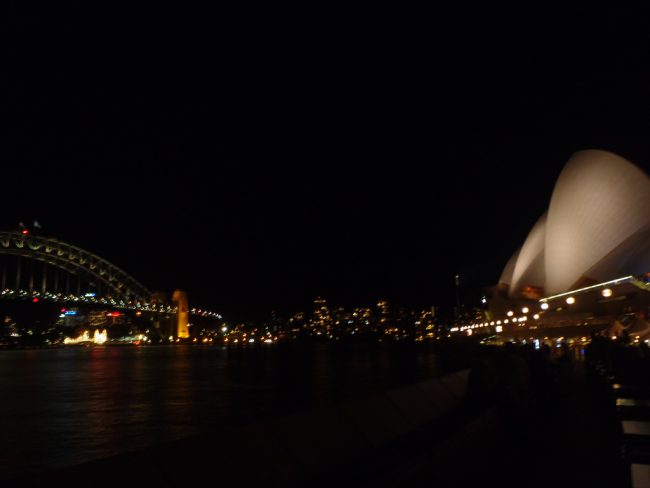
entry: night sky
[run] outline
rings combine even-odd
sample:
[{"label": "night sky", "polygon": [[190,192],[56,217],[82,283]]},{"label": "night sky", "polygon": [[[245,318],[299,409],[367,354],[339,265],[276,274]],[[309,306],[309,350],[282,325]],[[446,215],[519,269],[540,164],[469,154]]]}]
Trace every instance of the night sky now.
[{"label": "night sky", "polygon": [[192,303],[222,312],[230,320],[264,318],[274,309],[282,314],[308,308],[317,294],[343,306],[370,304],[381,298],[409,307],[438,305],[448,312],[454,300],[453,276],[461,274],[465,300],[474,299],[481,287],[495,284],[505,263],[546,208],[557,176],[573,151],[590,148],[610,149],[650,171],[650,65],[647,10],[594,11],[592,6],[554,11],[436,11],[334,11],[280,10],[237,12],[196,10],[178,4],[175,9],[123,9],[109,3],[104,9],[54,5],[32,10],[12,10],[3,18],[1,142],[3,230],[38,219],[46,233],[94,252],[122,267],[153,290],[186,289]]}]

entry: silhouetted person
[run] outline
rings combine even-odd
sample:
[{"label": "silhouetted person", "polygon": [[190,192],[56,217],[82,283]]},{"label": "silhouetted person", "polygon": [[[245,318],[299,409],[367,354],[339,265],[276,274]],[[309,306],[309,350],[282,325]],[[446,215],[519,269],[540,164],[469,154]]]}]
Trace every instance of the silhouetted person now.
[{"label": "silhouetted person", "polygon": [[639,344],[639,349],[640,357],[645,360],[650,360],[650,348],[646,342],[642,340]]},{"label": "silhouetted person", "polygon": [[494,358],[486,355],[477,358],[471,368],[468,380],[468,399],[473,403],[477,403],[487,406],[491,405],[498,400],[498,396],[500,383],[500,373],[495,364]]},{"label": "silhouetted person", "polygon": [[504,352],[501,373],[503,381],[503,399],[506,404],[511,406],[522,405],[528,400],[530,383],[530,371],[528,366],[522,357],[518,352],[514,344],[508,342],[504,347]]},{"label": "silhouetted person", "polygon": [[623,345],[627,345],[631,343],[631,341],[629,333],[627,329],[624,329],[621,334],[620,336],[620,340]]},{"label": "silhouetted person", "polygon": [[530,362],[531,376],[531,382],[536,398],[543,402],[549,400],[552,396],[555,386],[555,376],[554,367],[551,361],[550,347],[544,343],[533,355]]}]

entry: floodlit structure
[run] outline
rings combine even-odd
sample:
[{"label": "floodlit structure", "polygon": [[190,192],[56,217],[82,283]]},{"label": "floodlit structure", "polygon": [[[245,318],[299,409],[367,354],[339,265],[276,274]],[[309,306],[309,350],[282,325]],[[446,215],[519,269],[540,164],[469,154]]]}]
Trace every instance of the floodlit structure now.
[{"label": "floodlit structure", "polygon": [[190,337],[189,330],[189,320],[190,312],[188,302],[187,293],[180,290],[175,290],[172,297],[173,302],[177,308],[177,338],[186,339]]},{"label": "floodlit structure", "polygon": [[561,172],[553,190],[548,210],[537,220],[523,243],[506,263],[497,286],[486,290],[488,307],[483,320],[460,325],[449,331],[468,335],[478,332],[531,341],[559,337],[580,337],[582,341],[591,333],[604,333],[613,338],[620,336],[622,331],[635,342],[650,340],[650,177],[643,171],[620,156],[601,150],[584,150],[573,154]]},{"label": "floodlit structure", "polygon": [[512,299],[538,299],[628,275],[644,275],[650,271],[650,179],[647,174],[630,162],[610,152],[599,150],[583,150],[572,155],[559,176],[553,191],[549,207],[533,227],[522,246],[515,252],[506,265],[499,281],[499,287]]}]

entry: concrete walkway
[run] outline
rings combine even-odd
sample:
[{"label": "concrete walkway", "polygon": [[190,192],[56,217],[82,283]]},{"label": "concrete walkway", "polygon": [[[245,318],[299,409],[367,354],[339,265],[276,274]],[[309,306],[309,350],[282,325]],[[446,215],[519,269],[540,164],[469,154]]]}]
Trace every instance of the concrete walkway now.
[{"label": "concrete walkway", "polygon": [[609,487],[627,488],[630,484],[627,465],[621,459],[619,424],[613,404],[596,382],[590,381],[585,373],[584,363],[577,363],[573,370],[560,375],[556,390],[544,400],[538,400],[529,413],[523,415],[524,428],[512,424],[507,426],[508,431],[506,444],[500,456],[501,462],[489,478],[498,486],[558,487],[565,486]]},{"label": "concrete walkway", "polygon": [[[222,486],[353,486],[360,487],[406,486],[463,487],[467,486],[528,487],[630,487],[629,466],[622,461],[620,453],[620,426],[612,397],[596,382],[586,377],[581,362],[572,369],[559,372],[549,389],[535,392],[527,404],[508,408],[467,400],[426,422],[419,421],[432,415],[433,403],[423,410],[426,391],[417,385],[374,398],[340,411],[336,409],[288,420],[279,420],[263,429],[253,426],[228,438],[198,438],[82,465],[22,481],[14,486],[44,486],[55,480],[66,481],[67,486],[84,486],[91,478],[93,486],[202,486],[217,483]],[[194,468],[177,469],[173,463],[181,452]],[[387,436],[387,442],[374,442],[365,447],[356,445],[373,439],[372,432]],[[398,430],[399,419],[419,427]],[[440,391],[430,399],[443,400]]]},{"label": "concrete walkway", "polygon": [[352,483],[358,486],[440,486],[552,487],[572,486],[626,488],[630,486],[629,468],[620,458],[620,436],[615,409],[598,385],[587,380],[582,363],[578,363],[574,368],[559,375],[553,390],[536,396],[528,408],[507,412],[503,410],[478,411],[467,405],[462,409],[379,452],[373,453],[372,457],[315,481],[309,486],[324,486],[333,483]]}]

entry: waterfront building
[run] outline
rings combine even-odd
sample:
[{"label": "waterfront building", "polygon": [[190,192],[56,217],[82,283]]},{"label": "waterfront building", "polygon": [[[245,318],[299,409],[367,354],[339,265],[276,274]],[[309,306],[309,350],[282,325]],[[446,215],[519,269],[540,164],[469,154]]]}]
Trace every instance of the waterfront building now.
[{"label": "waterfront building", "polygon": [[498,284],[506,289],[509,297],[541,298],[546,295],[551,295],[628,275],[641,275],[650,271],[650,178],[634,164],[612,153],[598,150],[587,150],[575,153],[569,160],[562,171],[554,188],[548,209],[534,225],[522,246],[513,254],[503,271]]},{"label": "waterfront building", "polygon": [[561,172],[553,190],[548,209],[533,226],[523,244],[511,257],[504,268],[498,284],[492,291],[489,301],[490,318],[519,327],[536,323],[572,325],[601,324],[619,320],[615,317],[626,313],[646,315],[650,306],[650,180],[644,171],[620,156],[602,150],[585,150],[573,154]]},{"label": "waterfront building", "polygon": [[332,318],[326,300],[318,296],[314,301],[314,307],[312,324],[317,333],[329,333],[332,327]]}]

